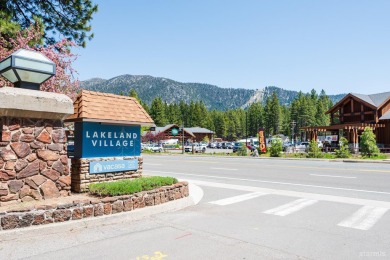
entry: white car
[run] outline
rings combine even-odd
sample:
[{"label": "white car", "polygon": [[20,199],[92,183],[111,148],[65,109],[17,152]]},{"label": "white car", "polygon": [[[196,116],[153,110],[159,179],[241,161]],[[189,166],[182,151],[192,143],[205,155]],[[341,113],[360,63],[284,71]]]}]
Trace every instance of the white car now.
[{"label": "white car", "polygon": [[191,144],[187,146],[185,146],[185,152],[192,152],[193,150],[193,148],[196,153],[198,152],[202,152],[203,154],[206,150],[206,145],[204,144],[194,143],[193,145]]},{"label": "white car", "polygon": [[163,148],[162,144],[156,144],[152,146],[150,150],[154,152],[164,152],[164,146]]}]

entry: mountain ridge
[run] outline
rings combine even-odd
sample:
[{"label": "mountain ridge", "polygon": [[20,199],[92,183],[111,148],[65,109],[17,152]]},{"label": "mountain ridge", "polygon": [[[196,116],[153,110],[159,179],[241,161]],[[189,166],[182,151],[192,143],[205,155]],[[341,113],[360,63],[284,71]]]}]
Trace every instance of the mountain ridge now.
[{"label": "mountain ridge", "polygon": [[[287,90],[273,86],[268,86],[263,89],[222,88],[214,85],[203,83],[183,83],[171,79],[160,77],[155,77],[148,75],[135,75],[125,74],[108,79],[94,78],[80,82],[81,88],[94,91],[127,95],[131,89],[135,90],[141,100],[150,105],[154,98],[161,97],[164,102],[170,103],[183,101],[187,103],[194,101],[203,101],[208,109],[224,110],[240,108],[244,108],[255,102],[264,102],[266,98],[276,92],[279,98],[280,104],[290,104],[294,98],[298,95],[299,91]],[[328,95],[334,104],[346,95],[345,94],[340,94],[336,95]]]}]

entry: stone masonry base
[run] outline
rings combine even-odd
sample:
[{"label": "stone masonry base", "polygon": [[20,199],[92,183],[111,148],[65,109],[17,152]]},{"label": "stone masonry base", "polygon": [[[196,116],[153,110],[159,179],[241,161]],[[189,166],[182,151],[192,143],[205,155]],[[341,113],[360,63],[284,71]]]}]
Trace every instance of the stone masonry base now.
[{"label": "stone masonry base", "polygon": [[76,220],[106,215],[135,210],[141,208],[157,205],[189,196],[188,182],[180,182],[169,186],[165,186],[154,190],[142,192],[130,195],[101,198],[92,197],[89,199],[74,201],[71,203],[52,205],[43,205],[32,208],[21,208],[8,211],[0,212],[0,230],[6,230],[25,227]]}]

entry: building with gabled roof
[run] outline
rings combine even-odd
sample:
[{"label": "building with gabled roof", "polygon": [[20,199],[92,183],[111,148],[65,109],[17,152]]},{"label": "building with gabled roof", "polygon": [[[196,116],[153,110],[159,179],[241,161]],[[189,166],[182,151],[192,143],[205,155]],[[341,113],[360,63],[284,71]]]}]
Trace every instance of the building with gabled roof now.
[{"label": "building with gabled roof", "polygon": [[370,127],[373,129],[377,139],[377,143],[390,148],[390,92],[380,93],[367,95],[354,93],[349,93],[325,113],[330,115],[330,120],[331,122],[329,126],[313,126],[301,128],[309,133],[310,139],[317,139],[318,133],[320,132],[329,131],[339,135],[340,131],[349,141],[351,143],[355,144],[359,142],[359,137],[365,127]]},{"label": "building with gabled roof", "polygon": [[65,120],[69,122],[86,121],[91,122],[114,123],[133,125],[154,125],[154,121],[150,116],[135,98],[131,97],[98,92],[82,90],[78,95],[74,103],[74,113]]},{"label": "building with gabled roof", "polygon": [[[199,142],[203,140],[206,136],[209,140],[212,140],[214,133],[213,131],[205,128],[197,127],[184,127],[184,137],[185,141]],[[172,135],[172,129],[177,129],[181,130],[181,128],[183,128],[178,125],[174,124],[170,124],[163,127],[156,127],[154,131],[150,131],[155,135],[156,135],[160,133],[164,133],[165,137],[165,139],[177,139],[182,140],[183,136],[181,131],[176,135]]]}]

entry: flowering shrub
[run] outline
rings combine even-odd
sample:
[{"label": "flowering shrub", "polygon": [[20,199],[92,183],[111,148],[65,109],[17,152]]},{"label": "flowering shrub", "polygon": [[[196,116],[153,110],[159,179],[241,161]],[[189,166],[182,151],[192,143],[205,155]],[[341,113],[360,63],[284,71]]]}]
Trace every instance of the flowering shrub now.
[{"label": "flowering shrub", "polygon": [[[77,55],[71,53],[70,48],[76,46],[76,44],[66,39],[58,42],[52,45],[44,46],[35,43],[40,42],[43,36],[43,32],[38,24],[38,23],[32,25],[27,29],[18,32],[15,38],[6,39],[0,36],[0,60],[2,60],[21,48],[40,52],[53,61],[56,65],[56,75],[42,84],[40,89],[43,91],[62,93],[67,95],[74,100],[79,90],[79,81],[74,76],[77,72],[72,67],[72,63],[77,59]],[[8,86],[12,87],[14,85],[4,78],[0,76],[0,87]]]}]

